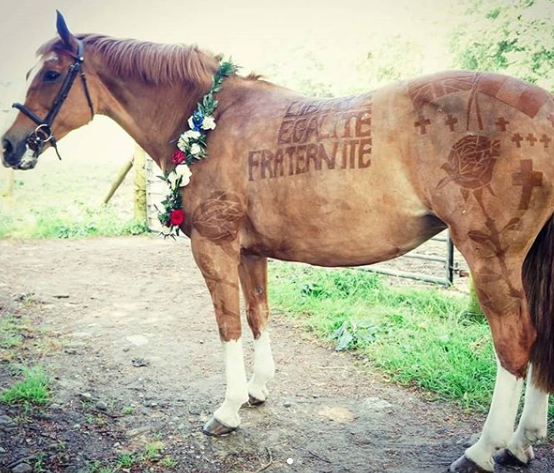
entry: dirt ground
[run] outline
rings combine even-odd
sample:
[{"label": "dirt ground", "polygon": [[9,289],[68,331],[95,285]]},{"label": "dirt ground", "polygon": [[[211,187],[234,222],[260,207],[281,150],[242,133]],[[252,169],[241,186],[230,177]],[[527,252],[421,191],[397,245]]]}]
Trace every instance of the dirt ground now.
[{"label": "dirt ground", "polygon": [[[222,357],[209,296],[191,255],[187,241],[172,242],[153,237],[18,242],[9,240],[0,241],[0,314],[27,315],[45,331],[39,345],[18,356],[39,358],[53,376],[54,405],[45,410],[26,413],[19,408],[0,406],[0,472],[25,471],[24,464],[35,465],[35,471],[94,472],[94,465],[115,467],[118,456],[127,451],[136,455],[154,442],[164,446],[163,453],[130,466],[120,466],[121,471],[235,472],[416,473],[442,472],[464,451],[464,442],[481,427],[483,416],[467,417],[451,406],[425,400],[422,395],[389,384],[350,354],[338,353],[312,340],[276,313],[271,333],[278,374],[270,387],[271,397],[264,406],[241,410],[242,427],[228,437],[215,439],[204,436],[200,428],[222,399],[224,392]],[[528,473],[552,473],[554,466],[553,444],[537,448],[537,459]],[[6,363],[0,363],[0,388],[13,381]],[[248,332],[246,352],[251,366],[251,336]]]}]

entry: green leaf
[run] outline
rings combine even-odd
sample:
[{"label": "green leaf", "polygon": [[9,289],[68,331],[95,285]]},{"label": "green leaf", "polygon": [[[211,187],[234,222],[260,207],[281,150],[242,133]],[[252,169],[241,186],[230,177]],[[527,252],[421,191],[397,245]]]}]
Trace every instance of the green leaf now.
[{"label": "green leaf", "polygon": [[345,330],[338,339],[336,347],[337,352],[338,351],[343,351],[348,349],[354,340],[354,338],[351,333],[347,330]]}]

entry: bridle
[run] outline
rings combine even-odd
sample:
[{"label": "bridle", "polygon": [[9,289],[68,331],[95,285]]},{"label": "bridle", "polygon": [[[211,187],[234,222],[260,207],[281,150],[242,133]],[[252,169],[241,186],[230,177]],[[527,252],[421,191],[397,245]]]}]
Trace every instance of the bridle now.
[{"label": "bridle", "polygon": [[91,120],[94,116],[94,111],[83,67],[84,61],[84,45],[82,40],[77,40],[78,47],[76,55],[70,52],[62,51],[74,59],[74,63],[70,66],[69,70],[49,112],[43,120],[23,104],[19,103],[15,103],[11,106],[17,109],[38,125],[36,129],[27,136],[26,143],[34,152],[35,157],[39,156],[45,144],[49,142],[56,152],[57,156],[61,160],[57,147],[57,143],[52,129],[52,125],[56,117],[67,97],[79,71],[86,97],[91,114]]}]

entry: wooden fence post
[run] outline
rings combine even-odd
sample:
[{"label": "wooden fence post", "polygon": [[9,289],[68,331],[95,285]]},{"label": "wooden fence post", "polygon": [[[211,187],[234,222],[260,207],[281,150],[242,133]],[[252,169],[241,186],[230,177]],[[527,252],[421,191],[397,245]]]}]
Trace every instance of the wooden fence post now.
[{"label": "wooden fence post", "polygon": [[2,188],[0,193],[0,197],[11,200],[13,199],[14,191],[14,186],[15,176],[14,169],[9,168],[1,172],[3,178],[2,181]]},{"label": "wooden fence post", "polygon": [[146,222],[147,218],[147,193],[146,184],[147,184],[145,163],[146,165],[146,153],[137,143],[135,150],[133,162],[134,170],[134,218],[139,221]]},{"label": "wooden fence post", "polygon": [[115,180],[103,199],[103,204],[108,204],[108,203],[115,193],[132,167],[133,165],[133,161],[132,159],[127,162],[124,165],[117,175]]},{"label": "wooden fence post", "polygon": [[6,185],[4,193],[3,193],[5,196],[10,198],[13,197],[14,191],[15,172],[13,168],[8,168],[6,174]]}]

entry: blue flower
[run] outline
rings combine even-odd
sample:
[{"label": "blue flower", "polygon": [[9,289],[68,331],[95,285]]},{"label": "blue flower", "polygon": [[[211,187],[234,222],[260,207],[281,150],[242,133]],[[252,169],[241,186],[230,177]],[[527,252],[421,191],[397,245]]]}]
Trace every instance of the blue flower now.
[{"label": "blue flower", "polygon": [[197,131],[201,129],[202,124],[204,120],[204,115],[201,110],[196,110],[198,111],[195,111],[192,117],[193,129]]}]

